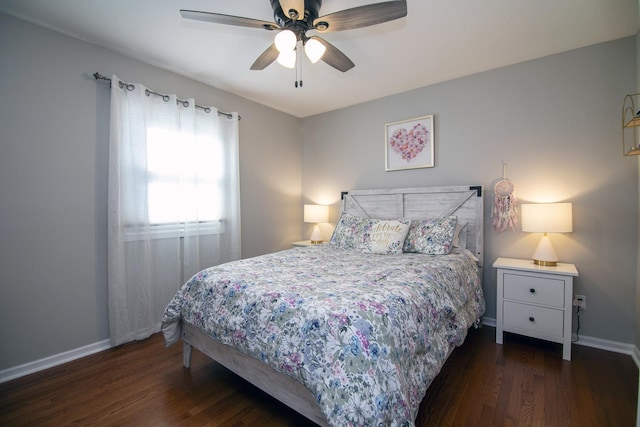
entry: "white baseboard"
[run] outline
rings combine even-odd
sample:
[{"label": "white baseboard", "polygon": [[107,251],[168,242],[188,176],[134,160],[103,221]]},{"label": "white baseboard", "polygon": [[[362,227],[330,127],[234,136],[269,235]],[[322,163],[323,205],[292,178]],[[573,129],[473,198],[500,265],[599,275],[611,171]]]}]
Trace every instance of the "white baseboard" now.
[{"label": "white baseboard", "polygon": [[90,355],[111,348],[110,339],[102,341],[41,359],[21,365],[0,371],[0,383],[5,382],[59,365]]},{"label": "white baseboard", "polygon": [[[617,353],[627,354],[631,356],[638,367],[640,368],[640,352],[635,345],[608,340],[582,335],[580,335],[579,340],[572,343],[589,347],[596,348]],[[483,324],[495,327],[496,325],[496,319],[483,317]],[[574,333],[572,339],[576,340],[576,336]]]},{"label": "white baseboard", "polygon": [[483,317],[482,320],[482,324],[485,325],[493,327],[496,327],[496,320],[495,318],[491,318]]},{"label": "white baseboard", "polygon": [[[638,356],[638,349],[632,344],[623,343],[614,341],[597,338],[588,336],[580,335],[579,340],[572,343],[576,344],[618,353],[630,355],[633,359],[636,365],[640,367],[640,359]],[[573,333],[572,339],[576,340],[576,335]]]}]

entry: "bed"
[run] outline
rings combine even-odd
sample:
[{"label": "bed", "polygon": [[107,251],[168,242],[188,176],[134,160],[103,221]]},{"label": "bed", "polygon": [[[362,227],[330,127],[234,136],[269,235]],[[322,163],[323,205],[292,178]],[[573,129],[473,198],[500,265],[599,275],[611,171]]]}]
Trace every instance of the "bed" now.
[{"label": "bed", "polygon": [[454,348],[464,342],[469,326],[478,326],[485,307],[481,283],[483,259],[483,199],[481,186],[452,186],[409,189],[357,190],[342,194],[342,212],[330,243],[312,247],[300,247],[212,267],[199,272],[178,291],[164,312],[162,329],[167,346],[183,339],[183,364],[189,368],[192,349],[197,349],[320,425],[413,425],[420,404],[429,386]]}]

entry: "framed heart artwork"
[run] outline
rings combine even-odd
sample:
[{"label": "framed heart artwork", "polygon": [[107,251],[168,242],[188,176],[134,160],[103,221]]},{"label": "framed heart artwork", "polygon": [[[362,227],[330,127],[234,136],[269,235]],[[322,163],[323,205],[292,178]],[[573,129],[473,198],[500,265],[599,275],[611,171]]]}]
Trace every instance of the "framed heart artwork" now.
[{"label": "framed heart artwork", "polygon": [[434,124],[433,115],[427,115],[406,120],[385,124],[385,170],[390,171],[434,167]]}]

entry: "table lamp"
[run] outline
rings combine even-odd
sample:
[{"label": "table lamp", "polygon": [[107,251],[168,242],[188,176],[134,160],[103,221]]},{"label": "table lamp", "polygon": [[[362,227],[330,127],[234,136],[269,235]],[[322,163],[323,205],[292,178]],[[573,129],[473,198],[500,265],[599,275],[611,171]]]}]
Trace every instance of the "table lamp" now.
[{"label": "table lamp", "polygon": [[547,233],[572,232],[572,203],[543,203],[539,204],[521,204],[522,222],[522,231],[527,232],[534,232],[545,233],[538,245],[532,257],[535,264],[543,266],[556,266],[559,260]]},{"label": "table lamp", "polygon": [[304,204],[304,222],[309,223],[315,223],[313,231],[310,237],[311,244],[322,244],[322,235],[319,228],[319,223],[324,223],[328,222],[329,218],[329,206],[323,205],[314,205]]}]

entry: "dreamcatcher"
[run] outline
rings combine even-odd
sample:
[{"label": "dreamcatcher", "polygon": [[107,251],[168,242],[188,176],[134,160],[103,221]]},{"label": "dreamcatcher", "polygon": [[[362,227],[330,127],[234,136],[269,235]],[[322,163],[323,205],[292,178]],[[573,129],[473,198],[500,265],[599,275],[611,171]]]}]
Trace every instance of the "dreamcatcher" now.
[{"label": "dreamcatcher", "polygon": [[511,180],[507,179],[506,164],[503,163],[503,176],[494,186],[494,202],[491,217],[493,218],[492,225],[494,230],[499,233],[509,230],[515,231],[517,224],[517,208],[516,204],[517,200],[515,194],[515,185]]}]

